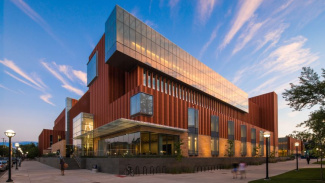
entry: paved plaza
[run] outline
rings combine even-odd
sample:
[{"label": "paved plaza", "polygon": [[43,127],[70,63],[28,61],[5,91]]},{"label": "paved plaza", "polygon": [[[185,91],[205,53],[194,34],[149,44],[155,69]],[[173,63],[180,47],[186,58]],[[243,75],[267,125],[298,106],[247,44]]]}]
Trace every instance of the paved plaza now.
[{"label": "paved plaza", "polygon": [[[246,170],[247,174],[247,179],[233,179],[232,177],[231,170],[219,170],[186,174],[176,174],[178,175],[166,174],[144,175],[130,177],[126,177],[104,173],[93,173],[89,170],[82,169],[78,170],[71,170],[65,171],[65,176],[60,176],[60,170],[35,161],[24,161],[19,169],[19,170],[12,169],[12,178],[15,183],[93,183],[116,182],[139,182],[143,183],[145,182],[149,183],[184,182],[212,182],[217,183],[232,182],[236,182],[240,183],[263,178],[265,177],[265,164],[257,166],[248,166]],[[269,164],[269,176],[277,175],[295,169],[296,165],[296,160]],[[299,168],[316,168],[321,166],[312,164],[307,165],[306,160],[299,160]],[[0,182],[3,183],[8,179],[8,171],[0,178]],[[317,161],[311,159],[311,163]]]}]

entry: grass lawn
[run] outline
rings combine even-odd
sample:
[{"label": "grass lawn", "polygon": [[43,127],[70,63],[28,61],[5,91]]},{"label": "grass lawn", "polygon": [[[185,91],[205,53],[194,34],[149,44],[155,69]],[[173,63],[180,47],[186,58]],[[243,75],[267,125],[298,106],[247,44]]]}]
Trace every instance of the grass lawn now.
[{"label": "grass lawn", "polygon": [[[315,162],[312,164],[321,164],[321,161],[317,161],[319,162]],[[325,165],[325,161],[322,161],[323,167]]]},{"label": "grass lawn", "polygon": [[[307,168],[303,169],[299,169],[299,171],[295,171],[295,170],[287,172],[283,174],[282,174],[272,177],[269,178],[272,180],[268,181],[264,181],[264,179],[262,179],[249,182],[252,183],[270,182],[281,183],[297,183],[301,182],[306,183],[321,182],[325,182],[325,181],[322,181],[321,180],[320,168]],[[325,169],[323,169],[324,180],[325,180]]]}]

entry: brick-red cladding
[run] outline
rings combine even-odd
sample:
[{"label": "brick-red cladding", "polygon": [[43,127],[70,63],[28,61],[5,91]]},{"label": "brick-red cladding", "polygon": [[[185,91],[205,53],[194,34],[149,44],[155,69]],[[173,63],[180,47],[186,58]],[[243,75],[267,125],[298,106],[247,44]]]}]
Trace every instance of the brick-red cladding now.
[{"label": "brick-red cladding", "polygon": [[[114,120],[121,118],[131,119],[170,126],[187,129],[187,111],[189,107],[195,108],[199,110],[199,134],[206,135],[210,135],[210,119],[211,115],[219,116],[220,133],[220,138],[227,138],[227,121],[235,121],[235,139],[240,141],[240,125],[247,125],[247,141],[251,140],[250,135],[251,127],[256,129],[257,143],[259,140],[259,131],[263,131],[268,130],[272,132],[271,134],[275,139],[271,139],[271,144],[275,141],[277,146],[277,97],[275,93],[267,94],[255,97],[249,100],[249,113],[245,113],[229,105],[217,100],[212,100],[199,92],[195,92],[200,99],[214,106],[215,111],[172,96],[142,85],[142,78],[143,68],[139,67],[134,68],[132,71],[128,72],[121,71],[105,63],[105,56],[104,47],[105,49],[104,35],[99,42],[89,58],[90,59],[97,50],[98,52],[98,76],[89,87],[90,97],[90,113],[94,114],[94,128],[97,128]],[[130,97],[139,92],[144,92],[154,96],[154,113],[153,117],[143,116],[130,117]],[[275,116],[271,119],[267,119],[268,125],[264,125],[266,118],[273,114]],[[271,126],[272,121],[276,123],[272,128]]]},{"label": "brick-red cladding", "polygon": [[50,147],[50,135],[52,135],[52,142],[53,144],[58,142],[58,137],[60,134],[61,138],[61,139],[65,139],[65,131],[52,130],[48,129],[43,129],[43,130],[39,136],[39,144],[38,146],[40,155],[42,155],[43,151],[44,150]]},{"label": "brick-red cladding", "polygon": [[53,131],[54,130],[66,131],[65,130],[65,109],[63,109],[63,110],[57,118],[54,123]]},{"label": "brick-red cladding", "polygon": [[90,93],[88,90],[80,99],[75,101],[73,107],[69,110],[69,114],[70,120],[69,119],[70,125],[70,139],[69,143],[72,144],[73,133],[73,118],[75,117],[82,112],[89,113],[90,113]]}]

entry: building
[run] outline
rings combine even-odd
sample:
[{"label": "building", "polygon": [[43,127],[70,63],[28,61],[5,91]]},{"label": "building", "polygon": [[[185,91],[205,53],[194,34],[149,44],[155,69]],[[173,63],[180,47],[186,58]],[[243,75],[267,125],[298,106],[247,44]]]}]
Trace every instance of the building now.
[{"label": "building", "polygon": [[[89,89],[81,99],[77,100],[67,98],[66,107],[58,118],[66,119],[55,126],[66,132],[67,145],[73,144],[73,154],[81,156],[156,156],[173,155],[181,151],[184,157],[225,157],[227,147],[233,142],[232,152],[235,157],[265,156],[266,141],[263,137],[263,132],[267,131],[271,133],[269,146],[272,151],[277,151],[278,141],[278,115],[277,94],[273,92],[250,98],[246,93],[154,30],[120,7],[116,6],[106,22],[104,34],[90,55],[87,65],[87,85]],[[174,146],[180,142],[184,143],[178,149]]]},{"label": "building", "polygon": [[296,153],[296,148],[295,143],[297,142],[299,143],[298,150],[297,150],[299,155],[300,154],[303,152],[304,148],[303,142],[301,140],[295,139],[291,137],[285,136],[287,137],[282,137],[278,138],[278,155],[281,156],[286,156],[295,155]]}]

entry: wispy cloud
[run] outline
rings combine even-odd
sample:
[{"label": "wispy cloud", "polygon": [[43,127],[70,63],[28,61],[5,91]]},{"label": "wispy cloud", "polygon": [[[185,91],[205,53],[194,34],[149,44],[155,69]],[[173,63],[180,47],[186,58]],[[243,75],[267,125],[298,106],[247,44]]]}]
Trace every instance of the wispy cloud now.
[{"label": "wispy cloud", "polygon": [[216,0],[198,0],[197,3],[197,21],[202,24],[205,24],[210,17],[212,13],[216,3]]},{"label": "wispy cloud", "polygon": [[45,95],[41,95],[40,98],[40,99],[49,104],[53,106],[55,106],[55,104],[53,104],[50,100],[51,97],[52,99],[52,95],[50,94],[43,94]]},{"label": "wispy cloud", "polygon": [[227,34],[224,39],[222,44],[220,45],[219,49],[223,49],[224,48],[228,45],[235,35],[241,28],[254,14],[254,13],[258,7],[259,7],[262,2],[262,0],[251,0],[247,1],[243,1],[239,10],[235,17],[234,22],[232,26]]},{"label": "wispy cloud", "polygon": [[3,59],[5,60],[0,60],[0,63],[9,68],[13,71],[20,75],[23,78],[27,80],[28,81],[24,81],[27,83],[28,82],[41,90],[42,90],[45,88],[41,85],[47,86],[43,83],[41,84],[37,82],[33,79],[32,78],[32,77],[27,74],[21,69],[12,61],[11,60]]},{"label": "wispy cloud", "polygon": [[2,88],[9,91],[17,94],[19,92],[13,91],[15,90],[10,89],[7,87],[1,84],[0,83],[0,88]]},{"label": "wispy cloud", "polygon": [[87,74],[84,72],[78,70],[74,70],[72,71],[74,75],[74,76],[78,78],[83,84],[85,87],[87,84]]},{"label": "wispy cloud", "polygon": [[[57,68],[57,64],[54,62],[52,62],[52,68],[50,64],[43,61],[41,61],[41,64],[56,78],[62,83],[62,87],[76,94],[82,96],[84,92],[81,90],[77,88],[70,85],[69,82],[64,79],[62,75],[58,73],[55,69],[56,66]],[[64,68],[66,67],[62,67],[60,68]],[[53,67],[54,65],[54,69]],[[63,70],[64,72],[64,69]]]},{"label": "wispy cloud", "polygon": [[266,88],[269,89],[268,86],[269,86],[275,82],[278,78],[279,77],[273,77],[268,80],[264,82],[260,85],[249,92],[250,97],[251,96],[254,96],[256,94],[260,94],[262,90],[264,92]]},{"label": "wispy cloud", "polygon": [[267,20],[265,20],[265,21],[257,23],[256,23],[253,21],[249,24],[246,31],[242,33],[238,39],[239,40],[234,49],[232,53],[233,54],[237,53],[239,51],[244,48],[247,43],[252,40],[252,39],[260,28],[262,27],[265,22],[267,22]]},{"label": "wispy cloud", "polygon": [[4,71],[6,74],[20,82],[29,86],[35,89],[40,90],[41,90],[41,89],[35,86],[24,80],[19,78],[11,73],[7,71]]},{"label": "wispy cloud", "polygon": [[210,45],[215,39],[217,35],[217,33],[221,25],[220,24],[216,26],[216,27],[211,34],[209,39],[204,45],[201,50],[199,55],[199,59],[203,58],[202,57],[202,56]]},{"label": "wispy cloud", "polygon": [[175,8],[175,7],[179,2],[181,0],[169,0],[168,6],[172,9]]}]

